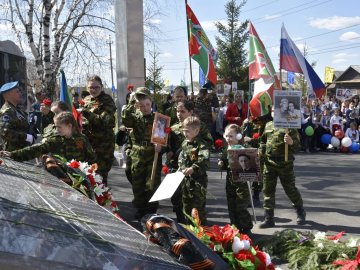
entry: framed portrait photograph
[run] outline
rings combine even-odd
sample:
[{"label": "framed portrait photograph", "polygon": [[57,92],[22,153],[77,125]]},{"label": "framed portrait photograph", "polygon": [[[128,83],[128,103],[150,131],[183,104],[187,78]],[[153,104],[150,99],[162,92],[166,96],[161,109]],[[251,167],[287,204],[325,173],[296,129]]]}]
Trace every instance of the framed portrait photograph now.
[{"label": "framed portrait photograph", "polygon": [[260,162],[258,154],[258,148],[244,148],[242,149],[228,149],[229,162],[232,173],[233,182],[256,181],[260,181],[261,177]]},{"label": "framed portrait photograph", "polygon": [[287,91],[279,90],[274,90],[274,120],[273,120],[275,128],[301,128],[301,112],[300,108],[301,104],[301,91],[285,90]]},{"label": "framed portrait photograph", "polygon": [[170,128],[170,124],[171,118],[168,116],[156,112],[155,115],[152,132],[151,141],[153,143],[159,144],[160,145],[165,146],[167,145],[168,135],[167,129]]},{"label": "framed portrait photograph", "polygon": [[336,98],[342,101],[346,99],[347,99],[351,98],[352,94],[351,90],[347,89],[343,89],[337,88],[336,91]]}]

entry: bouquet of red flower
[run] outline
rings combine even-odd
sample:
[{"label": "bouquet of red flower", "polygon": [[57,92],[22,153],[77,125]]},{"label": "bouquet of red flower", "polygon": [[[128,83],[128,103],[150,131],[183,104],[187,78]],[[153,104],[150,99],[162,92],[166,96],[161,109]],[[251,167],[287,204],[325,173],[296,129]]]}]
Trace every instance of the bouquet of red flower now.
[{"label": "bouquet of red flower", "polygon": [[[86,162],[81,162],[74,160],[71,161],[66,164],[72,168],[78,169],[86,175],[90,182],[94,192],[96,200],[99,205],[106,207],[113,213],[117,213],[119,209],[118,208],[116,202],[114,202],[112,195],[109,188],[104,185],[102,177],[96,173],[97,168],[97,164],[92,164],[90,165]],[[81,185],[85,178],[80,175],[73,175],[73,182],[73,186]]]},{"label": "bouquet of red flower", "polygon": [[223,259],[227,261],[231,269],[252,269],[271,270],[275,269],[275,265],[271,261],[269,254],[258,249],[258,247],[252,247],[252,241],[248,235],[239,233],[239,230],[233,225],[228,224],[224,226],[213,225],[212,227],[201,226],[197,211],[196,209],[193,209],[191,217],[186,215],[193,224],[185,227],[193,233],[205,244],[212,250],[221,255]]}]

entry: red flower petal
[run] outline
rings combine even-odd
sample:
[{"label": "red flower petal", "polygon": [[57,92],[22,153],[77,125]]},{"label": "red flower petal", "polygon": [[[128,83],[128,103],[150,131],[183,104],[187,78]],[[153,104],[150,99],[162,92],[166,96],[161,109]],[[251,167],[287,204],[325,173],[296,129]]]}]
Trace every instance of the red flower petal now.
[{"label": "red flower petal", "polygon": [[80,167],[80,163],[79,162],[74,160],[75,161],[70,162],[69,166],[73,168],[79,168]]},{"label": "red flower petal", "polygon": [[162,168],[162,173],[164,174],[168,174],[169,172],[169,168],[165,165],[163,165]]},{"label": "red flower petal", "polygon": [[345,231],[342,231],[337,234],[333,236],[327,236],[327,239],[332,240],[339,240],[345,233]]},{"label": "red flower petal", "polygon": [[170,127],[166,127],[165,129],[165,133],[168,134],[171,132],[171,128]]},{"label": "red flower petal", "polygon": [[79,105],[84,106],[85,104],[86,103],[82,100],[79,100]]},{"label": "red flower petal", "polygon": [[218,150],[219,149],[223,147],[223,143],[222,139],[217,139],[215,142],[215,146]]},{"label": "red flower petal", "polygon": [[254,139],[258,139],[260,136],[260,134],[258,133],[254,133],[252,137]]}]

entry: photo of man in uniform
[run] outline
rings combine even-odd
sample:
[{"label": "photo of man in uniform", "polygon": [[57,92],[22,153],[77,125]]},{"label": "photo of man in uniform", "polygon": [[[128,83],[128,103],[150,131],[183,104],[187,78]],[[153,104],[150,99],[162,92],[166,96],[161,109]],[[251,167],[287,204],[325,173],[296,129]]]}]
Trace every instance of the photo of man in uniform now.
[{"label": "photo of man in uniform", "polygon": [[283,98],[280,100],[279,107],[277,108],[275,108],[274,113],[275,118],[282,118],[287,119],[288,115],[289,117],[288,108],[289,102],[287,98]]},{"label": "photo of man in uniform", "polygon": [[240,168],[239,172],[242,173],[256,173],[257,171],[257,169],[251,166],[251,160],[250,156],[249,156],[245,154],[240,154],[238,158],[238,162],[240,166]]}]

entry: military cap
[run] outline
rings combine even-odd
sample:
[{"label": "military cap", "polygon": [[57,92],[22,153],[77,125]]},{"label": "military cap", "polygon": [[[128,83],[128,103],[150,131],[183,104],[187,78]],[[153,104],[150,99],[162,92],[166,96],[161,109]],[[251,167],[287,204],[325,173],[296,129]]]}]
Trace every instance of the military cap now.
[{"label": "military cap", "polygon": [[9,91],[19,87],[19,82],[17,81],[13,82],[10,82],[5,84],[1,87],[0,92],[2,94]]},{"label": "military cap", "polygon": [[151,94],[149,89],[145,87],[138,87],[135,92],[135,97],[137,97],[141,95],[143,95],[151,97]]}]

